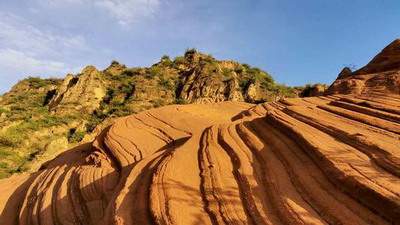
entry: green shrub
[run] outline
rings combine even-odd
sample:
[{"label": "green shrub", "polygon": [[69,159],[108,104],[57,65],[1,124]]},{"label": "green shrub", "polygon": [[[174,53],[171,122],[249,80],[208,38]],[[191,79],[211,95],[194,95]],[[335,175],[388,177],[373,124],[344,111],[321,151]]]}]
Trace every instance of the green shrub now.
[{"label": "green shrub", "polygon": [[115,94],[116,90],[112,88],[108,88],[106,92],[106,94],[103,99],[103,103],[107,103],[106,104],[110,103],[113,98]]},{"label": "green shrub", "polygon": [[242,65],[240,65],[238,66],[233,70],[238,74],[240,74],[244,72],[244,67]]},{"label": "green shrub", "polygon": [[4,162],[0,162],[0,169],[4,169],[8,168],[8,164]]},{"label": "green shrub", "polygon": [[161,99],[154,99],[150,101],[153,105],[153,107],[157,108],[165,105],[165,102]]},{"label": "green shrub", "polygon": [[109,112],[110,116],[112,114],[113,116],[120,117],[127,116],[136,113],[130,106],[131,105],[125,104],[119,104],[121,105],[116,105],[111,108]]},{"label": "green shrub", "polygon": [[197,49],[193,48],[189,48],[188,50],[187,48],[185,52],[184,55],[185,58],[194,54],[197,53]]},{"label": "green shrub", "polygon": [[135,75],[139,74],[141,70],[141,68],[129,68],[131,69],[126,69],[122,72],[120,76],[116,76],[116,77],[112,79],[116,80],[119,80],[124,77],[133,77]]},{"label": "green shrub", "polygon": [[176,104],[185,105],[183,104],[188,104],[188,103],[185,99],[181,98],[176,98],[178,99],[175,99],[173,103]]},{"label": "green shrub", "polygon": [[0,115],[3,113],[7,113],[9,111],[5,109],[0,107]]},{"label": "green shrub", "polygon": [[243,66],[245,70],[249,70],[251,68],[249,64],[242,64],[242,66]]},{"label": "green shrub", "polygon": [[150,67],[146,72],[145,77],[147,79],[152,79],[157,76],[160,76],[162,73],[162,69],[158,66],[154,66]]},{"label": "green shrub", "polygon": [[100,118],[95,116],[92,116],[89,120],[85,125],[86,129],[86,131],[90,133],[94,131],[94,130],[97,126],[99,124],[104,120]]},{"label": "green shrub", "polygon": [[161,61],[171,61],[169,56],[168,55],[164,55],[161,57]]},{"label": "green shrub", "polygon": [[165,88],[165,89],[172,90],[173,90],[175,86],[175,82],[170,82],[172,81],[168,79],[163,76],[162,75],[159,79],[159,85]]},{"label": "green shrub", "polygon": [[5,148],[6,147],[8,146],[2,146],[0,143],[0,159],[4,159],[6,157],[11,155],[12,153]]},{"label": "green shrub", "polygon": [[12,112],[17,113],[21,111],[26,111],[26,108],[21,105],[13,105],[10,107],[10,111],[14,111]]},{"label": "green shrub", "polygon": [[38,77],[29,77],[25,80],[29,82],[31,87],[38,88],[44,87],[45,86],[49,84],[45,79],[42,79]]},{"label": "green shrub", "polygon": [[173,65],[176,66],[180,64],[184,64],[185,62],[185,58],[182,56],[179,56],[175,57],[175,58],[173,62]]},{"label": "green shrub", "polygon": [[39,77],[29,77],[24,80],[27,81],[31,87],[35,88],[39,88],[44,87],[49,85],[53,85],[58,84],[61,80],[62,79],[52,78],[43,79]]},{"label": "green shrub", "polygon": [[244,78],[246,79],[241,79],[239,83],[239,85],[242,90],[243,91],[247,90],[250,85],[255,81],[251,79],[248,79]]},{"label": "green shrub", "polygon": [[124,83],[120,86],[120,90],[126,97],[127,100],[133,93],[135,89],[135,85],[131,83]]},{"label": "green shrub", "polygon": [[81,131],[77,131],[77,130],[73,128],[74,129],[70,129],[68,135],[68,142],[73,143],[79,143],[84,137],[86,133],[87,132]]},{"label": "green shrub", "polygon": [[20,135],[15,133],[7,132],[5,133],[7,134],[1,134],[0,137],[0,146],[9,147],[17,147],[21,145],[23,141],[23,137]]},{"label": "green shrub", "polygon": [[6,171],[3,171],[1,168],[0,173],[0,179],[3,179],[9,177],[11,174]]},{"label": "green shrub", "polygon": [[173,63],[168,55],[165,55],[161,57],[161,61],[160,59],[162,65],[165,66],[171,66],[172,64]]},{"label": "green shrub", "polygon": [[120,64],[117,60],[112,60],[111,62],[111,66],[116,66]]},{"label": "green shrub", "polygon": [[222,68],[222,70],[223,80],[226,81],[233,79],[232,72],[232,70],[227,68]]}]

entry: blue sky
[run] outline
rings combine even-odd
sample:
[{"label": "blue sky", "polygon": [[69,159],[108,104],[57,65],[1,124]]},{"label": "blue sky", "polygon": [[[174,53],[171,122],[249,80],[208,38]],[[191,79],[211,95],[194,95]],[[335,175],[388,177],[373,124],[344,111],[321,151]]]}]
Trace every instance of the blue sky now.
[{"label": "blue sky", "polygon": [[167,54],[172,57],[183,54],[185,49],[194,47],[219,59],[232,59],[258,67],[271,73],[278,82],[290,85],[299,85],[318,82],[329,83],[333,81],[343,66],[352,64],[359,68],[364,65],[385,46],[395,39],[400,37],[400,0],[305,0],[301,1],[277,0],[200,0],[196,1],[184,0],[15,0],[0,2],[0,93],[4,92],[19,80],[27,76],[62,77],[69,72],[78,72],[86,65],[90,64],[102,69],[108,66],[113,58],[129,66],[147,66],[157,62],[162,55]]}]

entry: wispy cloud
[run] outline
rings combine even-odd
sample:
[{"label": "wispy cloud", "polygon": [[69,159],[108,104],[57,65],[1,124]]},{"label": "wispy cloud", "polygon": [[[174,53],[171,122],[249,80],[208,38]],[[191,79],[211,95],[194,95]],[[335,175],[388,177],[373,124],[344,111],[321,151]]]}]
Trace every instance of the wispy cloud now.
[{"label": "wispy cloud", "polygon": [[13,14],[0,12],[1,21],[0,22],[0,70],[5,71],[12,71],[15,73],[36,74],[46,75],[51,74],[64,73],[70,70],[71,66],[63,62],[63,56],[87,50],[88,48],[85,37],[77,35],[64,35],[56,34],[48,30],[42,28],[38,28],[31,24],[26,20]]},{"label": "wispy cloud", "polygon": [[96,5],[107,10],[111,16],[112,16],[117,20],[120,25],[128,25],[133,23],[137,20],[141,18],[146,17],[153,15],[158,8],[160,4],[159,0],[99,0],[101,1],[96,1]]},{"label": "wispy cloud", "polygon": [[22,73],[29,72],[25,75],[31,75],[44,73],[53,74],[53,75],[58,73],[63,72],[63,73],[68,72],[69,69],[67,65],[61,62],[38,58],[24,52],[12,49],[0,49],[0,68],[4,71],[12,71]]},{"label": "wispy cloud", "polygon": [[39,4],[54,7],[63,7],[67,5],[79,5],[83,7],[96,8],[99,10],[105,10],[109,16],[115,20],[119,24],[123,26],[131,25],[140,20],[144,18],[153,16],[159,9],[161,4],[160,0],[40,0]]},{"label": "wispy cloud", "polygon": [[86,41],[84,37],[79,35],[60,35],[44,29],[40,29],[34,26],[24,19],[9,13],[4,13],[0,12],[0,16],[2,19],[0,22],[0,48],[3,47],[11,48],[26,52],[33,55],[42,54],[50,55],[59,54],[64,50],[73,49],[71,48],[82,50],[87,49]]}]

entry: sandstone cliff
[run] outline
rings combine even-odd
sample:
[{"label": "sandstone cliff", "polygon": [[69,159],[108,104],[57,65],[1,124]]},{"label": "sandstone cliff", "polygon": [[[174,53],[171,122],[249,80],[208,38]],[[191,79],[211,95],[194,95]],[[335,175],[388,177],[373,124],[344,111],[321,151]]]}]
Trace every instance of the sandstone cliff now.
[{"label": "sandstone cliff", "polygon": [[[28,224],[42,225],[71,224],[130,225],[172,224],[176,225],[221,224],[308,224],[379,225],[400,224],[400,94],[396,92],[400,84],[391,82],[394,67],[378,66],[391,64],[379,62],[360,70],[370,72],[351,72],[346,68],[328,91],[336,93],[318,97],[298,98],[281,98],[277,101],[257,104],[236,101],[218,102],[223,99],[242,100],[248,95],[257,95],[257,87],[268,87],[268,76],[246,81],[246,85],[240,85],[240,79],[246,79],[247,73],[239,70],[226,73],[228,80],[211,80],[204,73],[219,77],[218,69],[236,68],[237,64],[230,62],[220,62],[214,66],[202,64],[202,56],[190,54],[170,68],[171,61],[166,58],[152,68],[127,69],[115,63],[103,73],[107,90],[102,102],[89,118],[110,118],[125,112],[128,106],[133,110],[141,109],[154,102],[161,105],[159,94],[144,91],[143,82],[163,96],[173,96],[183,101],[214,103],[202,104],[170,105],[118,118],[110,126],[106,126],[93,142],[80,145],[62,153],[42,165],[39,171],[29,174],[16,175],[0,181],[0,225]],[[142,99],[139,106],[133,104],[132,95]],[[357,87],[343,85],[358,79]],[[201,66],[192,68],[187,62],[199,62]],[[231,88],[236,87],[236,78],[242,91]],[[177,89],[170,90],[171,83],[177,84]],[[62,87],[58,80],[50,84]],[[385,60],[392,61],[390,53]]]},{"label": "sandstone cliff", "polygon": [[325,94],[335,94],[339,93],[344,94],[366,94],[378,91],[387,93],[400,94],[400,39],[397,39],[390,44],[385,48],[364,67],[356,71],[352,72],[345,68],[339,75],[337,79],[329,88]]},{"label": "sandstone cliff", "polygon": [[73,111],[84,113],[91,113],[100,106],[100,103],[103,99],[106,93],[105,83],[102,80],[102,76],[100,72],[94,66],[89,66],[83,69],[82,73],[75,76],[71,75],[67,75],[62,84],[56,92],[54,97],[50,100],[49,105],[49,110],[58,113],[63,114],[67,114]]},{"label": "sandstone cliff", "polygon": [[[136,67],[130,68],[115,61],[105,70],[99,70],[92,66],[88,66],[76,75],[70,73],[63,79],[51,79],[29,78],[22,81],[15,85],[11,91],[2,96],[0,103],[0,156],[0,178],[17,172],[34,170],[42,163],[66,149],[74,146],[83,141],[92,141],[99,131],[111,124],[118,117],[125,116],[161,106],[173,104],[205,103],[227,101],[263,102],[296,95],[293,89],[276,83],[269,74],[259,69],[233,61],[221,61],[192,49],[185,51],[184,56],[179,56],[172,60],[166,56],[150,67]],[[56,153],[53,149],[59,149]]]},{"label": "sandstone cliff", "polygon": [[356,225],[377,224],[382,225],[397,224],[400,219],[400,160],[400,96],[383,94],[375,97],[350,95],[344,96],[336,95],[321,97],[284,99],[277,102],[254,105],[237,102],[226,102],[201,105],[196,104],[167,106],[118,119],[101,133],[92,144],[83,145],[65,152],[42,166],[41,170],[29,176],[19,175],[0,182],[0,223],[4,225],[25,224],[90,224],[109,225],[194,224],[335,224]]}]

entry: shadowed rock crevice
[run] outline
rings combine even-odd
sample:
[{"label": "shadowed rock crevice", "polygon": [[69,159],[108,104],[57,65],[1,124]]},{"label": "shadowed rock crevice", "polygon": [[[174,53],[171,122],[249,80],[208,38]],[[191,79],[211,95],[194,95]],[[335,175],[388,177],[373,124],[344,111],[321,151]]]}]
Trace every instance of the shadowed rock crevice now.
[{"label": "shadowed rock crevice", "polygon": [[[230,102],[202,105],[169,106],[118,119],[115,124],[102,132],[93,143],[68,151],[45,165],[34,175],[9,178],[20,184],[15,187],[10,183],[1,183],[0,188],[7,200],[2,207],[1,223],[6,225],[24,221],[30,224],[38,220],[54,224],[58,221],[93,224],[282,224],[392,224],[399,220],[400,200],[400,180],[396,171],[400,144],[400,124],[391,120],[400,117],[400,113],[389,112],[365,106],[377,102],[384,107],[388,95],[382,94],[380,98],[368,96],[340,96],[285,99],[278,102],[255,105]],[[365,99],[362,110],[348,112],[348,99]],[[381,115],[378,121],[372,115]],[[395,101],[392,97],[389,106]]]},{"label": "shadowed rock crevice", "polygon": [[[233,97],[233,92],[241,93],[234,78],[240,71],[224,71],[225,76],[216,81],[205,75],[204,69],[212,73],[238,65],[231,62],[223,62],[218,66],[205,65],[203,61],[211,59],[190,49],[179,64],[186,72],[179,75],[187,76],[181,84],[181,97],[191,101],[208,102],[203,104],[170,105],[115,119],[114,123],[101,131],[92,142],[71,149],[44,163],[36,173],[16,175],[0,181],[0,225],[97,224],[101,225],[160,224],[182,225],[249,224],[287,225],[298,224],[332,224],[355,225],[377,224],[381,225],[398,224],[400,219],[400,95],[395,91],[399,89],[398,73],[387,60],[397,54],[397,41],[380,53],[388,57],[378,56],[361,72],[352,73],[346,70],[330,88],[333,94],[315,97],[295,98],[284,98],[274,101],[255,105],[238,101],[222,101]],[[132,91],[132,86],[121,86],[126,92],[120,93],[119,85],[110,96],[110,103]],[[115,62],[107,70],[107,76],[115,77],[127,68]],[[82,85],[81,80],[86,76],[97,76],[100,72],[89,66],[72,89]],[[200,68],[190,68],[188,62],[201,64]],[[60,100],[56,110],[66,109],[61,103],[66,101]],[[173,63],[164,56],[160,64]],[[140,95],[139,87],[135,86],[133,96]],[[104,101],[99,101],[101,110],[107,110]],[[90,87],[86,87],[80,93],[90,93]],[[364,74],[365,70],[377,72],[373,74]],[[215,93],[215,99],[210,99],[209,93]],[[66,90],[65,95],[76,96]],[[354,81],[358,84],[349,87]]]}]

